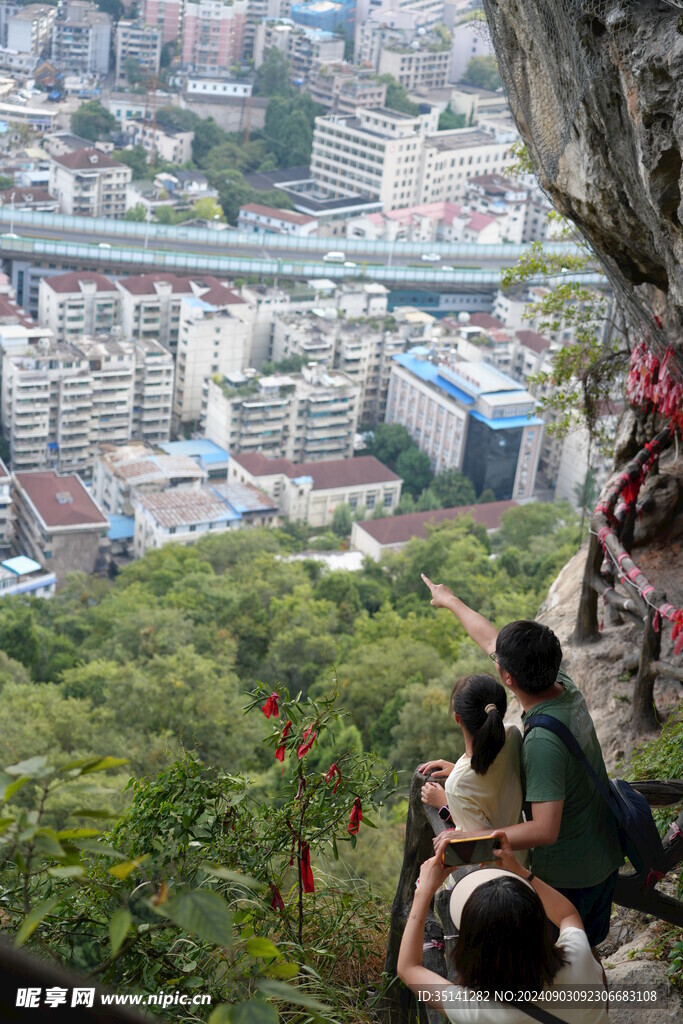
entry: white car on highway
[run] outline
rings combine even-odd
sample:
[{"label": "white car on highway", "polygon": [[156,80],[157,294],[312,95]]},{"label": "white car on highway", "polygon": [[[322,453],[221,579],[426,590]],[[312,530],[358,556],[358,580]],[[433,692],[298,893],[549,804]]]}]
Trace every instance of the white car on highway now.
[{"label": "white car on highway", "polygon": [[425,262],[440,262],[441,258],[439,254],[433,253],[425,253],[421,255],[421,260]]}]

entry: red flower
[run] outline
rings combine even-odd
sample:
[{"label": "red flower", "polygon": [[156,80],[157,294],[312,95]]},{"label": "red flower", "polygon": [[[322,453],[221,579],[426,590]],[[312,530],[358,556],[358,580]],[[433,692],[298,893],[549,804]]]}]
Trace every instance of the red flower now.
[{"label": "red flower", "polygon": [[312,725],[310,726],[303,732],[303,742],[299,746],[297,750],[297,755],[299,759],[303,758],[305,755],[311,748],[315,739],[317,734]]},{"label": "red flower", "polygon": [[277,910],[284,911],[285,907],[282,897],[278,888],[274,883],[270,882],[270,887],[272,894],[271,904],[272,909]]},{"label": "red flower", "polygon": [[275,752],[275,758],[281,762],[283,762],[286,748],[284,741],[287,737],[290,731],[292,724],[292,720],[288,720],[283,729],[281,736],[281,741]]},{"label": "red flower", "polygon": [[266,718],[270,718],[272,713],[274,717],[279,717],[278,701],[280,700],[279,694],[273,692],[267,699],[265,704],[261,708]]},{"label": "red flower", "polygon": [[310,859],[310,849],[309,844],[300,842],[299,852],[301,869],[302,884],[304,892],[314,892],[315,888]]},{"label": "red flower", "polygon": [[337,788],[342,777],[340,770],[335,762],[330,767],[324,778],[326,782],[332,781],[336,775],[336,780],[333,789],[333,795],[336,794]]},{"label": "red flower", "polygon": [[306,787],[306,781],[302,774],[299,779],[298,789],[296,794],[295,799],[299,799]]},{"label": "red flower", "polygon": [[360,824],[362,817],[361,801],[359,797],[356,797],[351,812],[349,823],[347,828],[347,832],[352,835],[358,835]]}]

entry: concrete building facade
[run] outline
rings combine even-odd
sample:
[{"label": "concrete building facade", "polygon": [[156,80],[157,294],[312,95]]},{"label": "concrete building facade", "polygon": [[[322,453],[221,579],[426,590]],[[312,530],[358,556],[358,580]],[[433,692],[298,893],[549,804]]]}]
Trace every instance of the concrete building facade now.
[{"label": "concrete building facade", "polygon": [[119,218],[124,216],[126,209],[126,187],[132,179],[132,168],[115,161],[98,149],[88,148],[54,157],[50,161],[49,191],[59,202],[60,212],[79,216]]}]

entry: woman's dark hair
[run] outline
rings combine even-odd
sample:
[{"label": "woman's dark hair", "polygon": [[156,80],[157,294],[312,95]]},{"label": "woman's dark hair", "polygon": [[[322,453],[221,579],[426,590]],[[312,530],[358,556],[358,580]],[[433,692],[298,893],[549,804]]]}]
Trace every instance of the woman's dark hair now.
[{"label": "woman's dark hair", "polygon": [[507,624],[499,632],[496,641],[496,658],[498,665],[509,673],[522,691],[533,694],[540,693],[552,686],[556,680],[562,659],[562,650],[559,640],[550,628],[533,620],[519,620]]},{"label": "woman's dark hair", "polygon": [[[478,674],[459,678],[454,685],[451,697],[451,710],[460,717],[465,728],[472,737],[472,749],[471,766],[475,773],[484,775],[505,744],[505,731],[503,721],[506,710],[506,695],[504,687],[498,681],[488,674]],[[485,707],[490,704],[495,704],[495,710],[486,712]]]},{"label": "woman's dark hair", "polygon": [[507,988],[517,990],[540,990],[544,984],[550,984],[561,966],[569,961],[553,942],[549,923],[538,894],[520,879],[504,876],[479,885],[463,906],[458,940],[453,955],[459,985],[478,990],[493,991]]}]

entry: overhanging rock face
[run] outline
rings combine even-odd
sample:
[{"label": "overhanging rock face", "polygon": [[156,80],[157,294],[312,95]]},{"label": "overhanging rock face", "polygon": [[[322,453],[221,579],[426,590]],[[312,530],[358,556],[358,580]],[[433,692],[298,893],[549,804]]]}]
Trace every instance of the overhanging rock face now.
[{"label": "overhanging rock face", "polygon": [[535,162],[542,185],[561,212],[576,223],[610,270],[614,283],[633,295],[633,286],[655,286],[640,291],[640,301],[663,318],[668,334],[679,340],[683,323],[683,204],[681,200],[681,173],[683,150],[683,14],[674,4],[651,0],[619,2],[609,0],[483,0],[513,114]]}]

